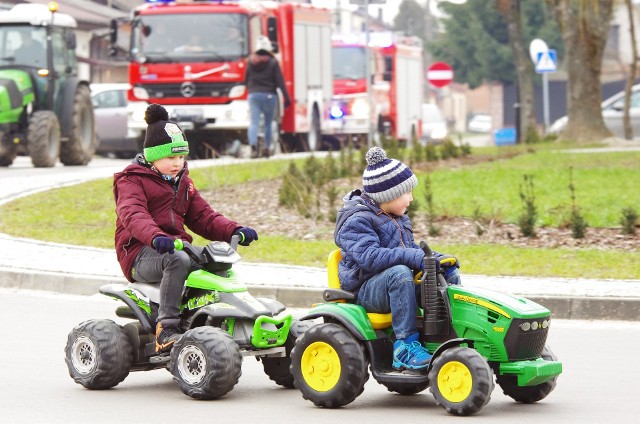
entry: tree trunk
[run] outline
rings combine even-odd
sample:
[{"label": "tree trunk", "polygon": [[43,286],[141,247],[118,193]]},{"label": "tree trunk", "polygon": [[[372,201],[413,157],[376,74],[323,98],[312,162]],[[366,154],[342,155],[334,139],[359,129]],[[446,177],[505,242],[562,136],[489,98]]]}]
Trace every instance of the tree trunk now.
[{"label": "tree trunk", "polygon": [[535,134],[537,134],[535,111],[535,103],[533,81],[533,66],[523,40],[521,20],[520,0],[499,0],[498,7],[507,20],[509,39],[513,54],[517,77],[518,87],[518,98],[520,109],[520,116],[518,140],[521,142],[529,139]]},{"label": "tree trunk", "polygon": [[627,8],[630,28],[631,48],[632,53],[630,67],[629,66],[625,90],[625,99],[623,120],[625,140],[633,140],[633,131],[631,123],[630,114],[631,94],[635,79],[637,70],[637,61],[638,55],[636,42],[635,25],[635,17],[634,8],[631,0],[624,0]]},{"label": "tree trunk", "polygon": [[603,54],[608,35],[614,0],[548,0],[554,6],[554,13],[561,29],[566,55],[566,62],[568,74],[568,123],[560,138],[578,143],[584,143],[599,141],[612,135],[605,125],[603,120],[601,108],[601,84],[600,79]]}]

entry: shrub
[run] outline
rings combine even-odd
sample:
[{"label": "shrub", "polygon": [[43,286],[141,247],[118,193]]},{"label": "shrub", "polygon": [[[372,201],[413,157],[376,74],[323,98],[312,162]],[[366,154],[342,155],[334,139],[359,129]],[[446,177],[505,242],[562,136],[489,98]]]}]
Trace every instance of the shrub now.
[{"label": "shrub", "polygon": [[636,230],[635,228],[638,221],[638,214],[636,210],[630,207],[627,207],[622,209],[620,222],[622,226],[622,234],[627,235],[631,235],[635,234]]},{"label": "shrub", "polygon": [[535,225],[537,217],[537,211],[535,203],[535,197],[533,180],[533,176],[525,174],[523,178],[524,182],[520,187],[520,196],[523,206],[523,211],[518,220],[518,224],[522,235],[530,238],[535,237]]}]

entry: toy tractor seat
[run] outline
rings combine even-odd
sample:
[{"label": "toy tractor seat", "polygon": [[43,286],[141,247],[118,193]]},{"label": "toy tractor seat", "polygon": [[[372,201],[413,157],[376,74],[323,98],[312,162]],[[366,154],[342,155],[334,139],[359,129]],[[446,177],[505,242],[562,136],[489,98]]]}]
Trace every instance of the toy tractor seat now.
[{"label": "toy tractor seat", "polygon": [[[328,302],[355,303],[357,297],[354,293],[341,289],[338,273],[338,265],[342,257],[340,249],[336,249],[329,254],[327,266],[328,284],[329,288],[324,290],[323,295],[323,299]],[[382,329],[390,327],[392,322],[391,313],[382,314],[378,313],[366,313],[374,329]]]}]

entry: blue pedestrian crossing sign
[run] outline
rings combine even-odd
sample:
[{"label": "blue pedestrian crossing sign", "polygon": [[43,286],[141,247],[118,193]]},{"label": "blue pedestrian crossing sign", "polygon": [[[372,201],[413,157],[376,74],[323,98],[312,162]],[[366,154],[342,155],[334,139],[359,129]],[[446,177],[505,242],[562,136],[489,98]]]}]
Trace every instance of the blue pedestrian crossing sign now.
[{"label": "blue pedestrian crossing sign", "polygon": [[535,68],[536,73],[549,73],[557,71],[556,56],[556,50],[550,49],[549,50],[540,52],[537,53],[537,59],[536,63]]}]

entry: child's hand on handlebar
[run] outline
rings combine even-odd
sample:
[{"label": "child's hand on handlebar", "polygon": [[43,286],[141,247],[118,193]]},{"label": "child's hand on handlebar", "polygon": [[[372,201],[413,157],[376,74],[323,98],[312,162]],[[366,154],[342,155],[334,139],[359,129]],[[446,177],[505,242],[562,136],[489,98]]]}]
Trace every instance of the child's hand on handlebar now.
[{"label": "child's hand on handlebar", "polygon": [[174,245],[174,241],[172,238],[164,236],[158,236],[153,239],[152,244],[153,248],[159,253],[162,254],[166,253],[173,254],[175,246]]},{"label": "child's hand on handlebar", "polygon": [[240,238],[239,244],[243,246],[248,246],[254,241],[258,240],[258,236],[257,232],[253,229],[249,227],[241,227],[234,231],[234,235],[238,235]]}]

